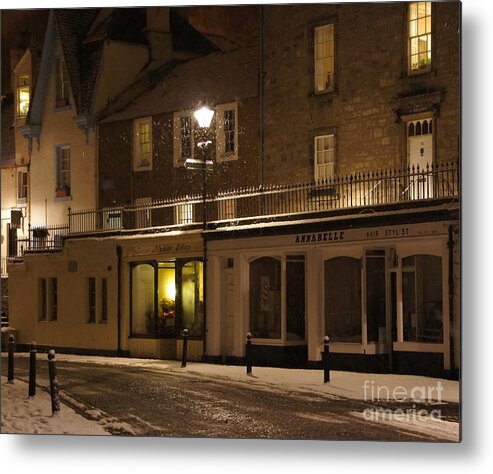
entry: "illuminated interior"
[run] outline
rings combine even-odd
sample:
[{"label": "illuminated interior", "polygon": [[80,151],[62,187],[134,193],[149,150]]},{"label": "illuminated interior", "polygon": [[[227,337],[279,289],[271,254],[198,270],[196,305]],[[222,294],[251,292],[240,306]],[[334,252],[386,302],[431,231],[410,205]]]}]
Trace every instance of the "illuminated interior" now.
[{"label": "illuminated interior", "polygon": [[26,117],[29,109],[30,98],[29,77],[30,76],[24,75],[19,77],[18,82],[17,96],[18,104],[18,117],[22,118]]}]

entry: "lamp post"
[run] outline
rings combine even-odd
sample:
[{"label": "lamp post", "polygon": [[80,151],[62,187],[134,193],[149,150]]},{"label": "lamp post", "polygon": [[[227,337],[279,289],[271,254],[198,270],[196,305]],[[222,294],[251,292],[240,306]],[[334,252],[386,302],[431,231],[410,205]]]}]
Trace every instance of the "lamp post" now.
[{"label": "lamp post", "polygon": [[[196,145],[201,149],[202,159],[198,159],[190,158],[185,161],[185,168],[192,170],[200,170],[202,173],[202,226],[204,232],[207,227],[206,198],[207,171],[212,169],[213,163],[211,159],[207,160],[207,147],[213,143],[209,140],[207,135],[214,115],[214,111],[205,105],[194,112],[194,116],[199,126],[200,136],[200,140]],[[203,236],[203,300],[204,346],[204,356],[206,353],[206,300],[207,290],[206,292],[207,246],[205,236]]]}]

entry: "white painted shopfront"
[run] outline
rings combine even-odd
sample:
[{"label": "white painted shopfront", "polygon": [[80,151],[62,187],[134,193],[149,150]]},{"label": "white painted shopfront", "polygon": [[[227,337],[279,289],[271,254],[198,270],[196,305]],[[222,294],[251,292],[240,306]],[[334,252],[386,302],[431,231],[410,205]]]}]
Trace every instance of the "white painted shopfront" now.
[{"label": "white painted shopfront", "polygon": [[228,239],[223,237],[208,242],[208,355],[220,356],[224,359],[244,357],[245,333],[252,332],[254,345],[267,352],[271,349],[305,348],[307,361],[319,361],[324,335],[330,335],[330,351],[335,354],[384,355],[389,365],[398,353],[439,354],[445,371],[451,367],[450,335],[452,330],[449,315],[449,222],[410,224],[398,226],[334,229],[323,231]]}]

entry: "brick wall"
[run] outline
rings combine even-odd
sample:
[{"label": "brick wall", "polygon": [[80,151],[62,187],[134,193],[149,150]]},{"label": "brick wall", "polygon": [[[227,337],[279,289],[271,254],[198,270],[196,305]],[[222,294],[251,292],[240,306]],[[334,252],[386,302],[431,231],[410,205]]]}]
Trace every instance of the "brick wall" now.
[{"label": "brick wall", "polygon": [[[457,158],[459,123],[459,2],[441,2],[433,4],[433,70],[429,73],[409,78],[407,71],[407,11],[405,3],[338,4],[316,5],[266,6],[264,10],[264,46],[265,182],[294,181],[313,177],[313,137],[335,130],[336,138],[337,172],[343,174],[367,170],[401,166],[407,163],[405,131],[401,116],[421,112],[435,110],[435,160],[452,160]],[[335,57],[336,67],[335,92],[314,95],[313,28],[326,23],[335,23]]]}]

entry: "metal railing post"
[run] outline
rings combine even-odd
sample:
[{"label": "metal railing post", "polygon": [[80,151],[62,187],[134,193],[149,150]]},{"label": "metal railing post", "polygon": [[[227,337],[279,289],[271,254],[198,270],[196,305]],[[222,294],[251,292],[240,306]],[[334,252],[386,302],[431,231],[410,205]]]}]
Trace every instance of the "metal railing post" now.
[{"label": "metal railing post", "polygon": [[322,354],[323,367],[324,373],[324,383],[330,382],[330,371],[329,350],[329,336],[325,336],[324,339],[324,350]]},{"label": "metal railing post", "polygon": [[51,397],[52,413],[54,414],[60,411],[60,401],[58,391],[58,383],[57,376],[55,355],[55,351],[53,349],[48,352],[49,377],[50,383],[50,393]]},{"label": "metal railing post", "polygon": [[251,375],[252,373],[251,349],[252,348],[251,343],[252,335],[249,331],[246,336],[245,358],[246,360],[246,371],[247,375]]},{"label": "metal railing post", "polygon": [[13,383],[14,379],[14,356],[15,342],[15,338],[13,334],[9,334],[8,349],[8,383]]},{"label": "metal railing post", "polygon": [[187,363],[187,359],[188,343],[189,333],[188,329],[183,329],[182,334],[183,339],[182,356],[182,362],[181,366],[182,368],[186,367]]}]

